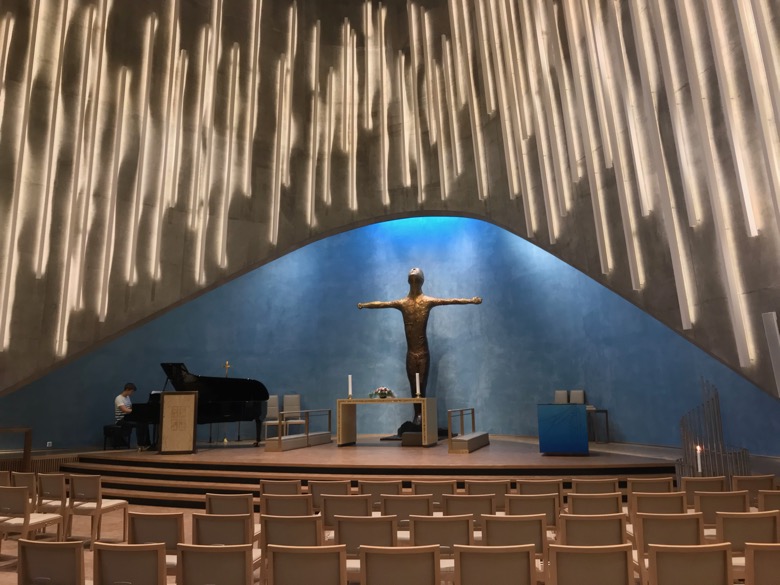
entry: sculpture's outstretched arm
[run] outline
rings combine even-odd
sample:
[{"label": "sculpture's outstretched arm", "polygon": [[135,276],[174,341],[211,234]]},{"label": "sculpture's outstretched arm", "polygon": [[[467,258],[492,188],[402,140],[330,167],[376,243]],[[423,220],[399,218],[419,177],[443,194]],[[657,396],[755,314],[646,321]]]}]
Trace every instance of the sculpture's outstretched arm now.
[{"label": "sculpture's outstretched arm", "polygon": [[402,302],[395,300],[397,301],[377,301],[361,303],[357,305],[358,309],[364,309],[362,308],[371,309],[396,308],[400,308]]},{"label": "sculpture's outstretched arm", "polygon": [[443,305],[464,304],[482,304],[482,298],[476,296],[469,299],[463,298],[430,298],[429,301],[433,306]]}]

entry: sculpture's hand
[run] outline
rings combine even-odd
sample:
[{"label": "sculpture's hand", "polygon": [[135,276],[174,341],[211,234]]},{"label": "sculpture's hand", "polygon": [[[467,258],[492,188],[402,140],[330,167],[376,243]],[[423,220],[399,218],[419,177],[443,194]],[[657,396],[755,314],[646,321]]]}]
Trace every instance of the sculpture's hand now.
[{"label": "sculpture's hand", "polygon": [[472,303],[477,304],[481,304],[482,302],[482,298],[480,297],[473,297],[472,299]]},{"label": "sculpture's hand", "polygon": [[358,309],[360,309],[364,308],[364,304],[362,303],[358,303],[357,305]]}]

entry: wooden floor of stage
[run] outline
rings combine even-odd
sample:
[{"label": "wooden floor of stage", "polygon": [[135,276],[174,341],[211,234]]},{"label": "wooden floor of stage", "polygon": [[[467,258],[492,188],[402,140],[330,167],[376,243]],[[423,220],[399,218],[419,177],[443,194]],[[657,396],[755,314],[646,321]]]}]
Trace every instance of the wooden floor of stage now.
[{"label": "wooden floor of stage", "polygon": [[399,441],[380,440],[379,436],[360,435],[355,446],[338,447],[335,442],[286,452],[268,452],[261,446],[253,447],[250,442],[198,445],[198,452],[191,454],[162,454],[152,451],[139,452],[132,450],[91,453],[93,457],[104,457],[143,464],[167,463],[173,465],[194,465],[208,467],[239,467],[260,468],[267,471],[294,469],[302,471],[328,469],[333,473],[355,471],[368,472],[372,470],[394,473],[410,470],[425,471],[436,474],[461,475],[468,472],[499,474],[503,472],[516,473],[522,470],[543,475],[566,471],[577,474],[600,471],[629,474],[634,469],[652,473],[651,468],[673,468],[676,459],[680,457],[680,449],[609,443],[605,444],[591,443],[589,456],[544,455],[540,453],[537,439],[505,436],[491,436],[490,445],[468,454],[449,454],[447,441],[443,440],[433,447],[402,447]]}]

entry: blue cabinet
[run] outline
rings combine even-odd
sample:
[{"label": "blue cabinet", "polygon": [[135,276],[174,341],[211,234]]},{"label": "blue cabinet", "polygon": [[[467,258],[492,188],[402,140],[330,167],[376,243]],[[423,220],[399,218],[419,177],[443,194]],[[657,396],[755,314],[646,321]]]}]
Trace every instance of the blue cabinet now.
[{"label": "blue cabinet", "polygon": [[585,455],[589,454],[588,445],[588,432],[586,406],[582,404],[537,404],[538,418],[539,448],[541,453],[551,455]]}]

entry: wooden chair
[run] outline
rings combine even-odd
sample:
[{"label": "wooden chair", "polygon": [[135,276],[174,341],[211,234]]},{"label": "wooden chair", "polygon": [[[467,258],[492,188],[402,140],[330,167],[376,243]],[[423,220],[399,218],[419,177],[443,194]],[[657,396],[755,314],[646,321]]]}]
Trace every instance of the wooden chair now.
[{"label": "wooden chair", "polygon": [[[57,525],[57,533],[56,537],[59,542],[63,539],[63,520],[60,514],[38,513],[32,512],[32,505],[29,499],[27,487],[0,486],[0,545],[5,536],[10,533],[18,533],[21,539],[29,539],[30,535],[36,531],[51,525]],[[17,561],[17,557],[0,557],[0,567],[12,564]]]},{"label": "wooden chair", "polygon": [[64,473],[37,473],[37,499],[35,507],[35,511],[41,513],[52,513],[61,515],[63,518],[63,527],[67,526],[69,507],[69,501],[67,493],[66,476]]},{"label": "wooden chair", "polygon": [[634,585],[631,553],[632,549],[630,544],[603,546],[578,546],[550,545],[550,567],[548,585]]},{"label": "wooden chair", "polygon": [[205,509],[207,514],[233,515],[234,514],[247,514],[251,516],[253,520],[253,533],[256,541],[259,541],[260,535],[260,525],[255,519],[254,497],[252,493],[232,493],[228,494],[214,493],[205,493]]},{"label": "wooden chair", "polygon": [[79,541],[58,542],[30,540],[22,538],[18,540],[18,563],[17,572],[19,585],[37,585],[47,583],[55,583],[59,585],[85,585],[84,562],[84,550],[83,543]]},{"label": "wooden chair", "polygon": [[137,544],[163,543],[166,554],[165,560],[166,564],[166,573],[175,575],[176,569],[178,544],[185,541],[184,534],[184,512],[170,512],[152,513],[129,511],[128,516],[128,544]]},{"label": "wooden chair", "polygon": [[683,476],[681,479],[681,491],[686,492],[686,499],[688,508],[694,508],[694,492],[699,491],[711,492],[720,491],[727,491],[727,480],[725,476],[698,477],[699,476]]},{"label": "wooden chair", "polygon": [[209,585],[213,584],[226,585],[253,585],[253,549],[251,544],[233,545],[200,545],[179,543],[178,548],[177,575],[176,585]]},{"label": "wooden chair", "polygon": [[758,500],[758,492],[761,490],[774,490],[776,486],[776,479],[774,474],[766,474],[762,475],[735,475],[731,477],[731,486],[733,491],[748,490],[750,499],[751,506],[757,506]]},{"label": "wooden chair", "polygon": [[478,546],[454,545],[454,579],[455,585],[483,585],[487,583],[494,585],[536,585],[537,581],[535,566],[535,547],[531,545],[499,546]]},{"label": "wooden chair", "polygon": [[682,514],[687,512],[686,498],[685,493],[681,492],[633,492],[630,497],[628,508],[629,523],[627,525],[627,537],[633,542],[635,533],[636,513],[660,514]]},{"label": "wooden chair", "polygon": [[351,494],[351,480],[309,480],[307,484],[308,492],[312,498],[312,507],[315,512],[320,511],[322,506],[322,496],[326,494],[347,495]]},{"label": "wooden chair", "polygon": [[268,545],[269,562],[267,576],[269,585],[299,585],[313,583],[320,585],[347,585],[346,556],[346,545],[312,546],[298,546]]},{"label": "wooden chair", "polygon": [[758,506],[758,510],[761,511],[780,509],[780,490],[759,490],[757,500]]},{"label": "wooden chair", "polygon": [[93,546],[93,585],[143,584],[148,585],[166,585],[166,551],[165,546],[162,542],[141,544],[113,544],[96,542]]},{"label": "wooden chair", "polygon": [[733,585],[730,544],[726,543],[701,545],[650,545],[649,552],[649,585],[690,585],[695,582],[710,585]]},{"label": "wooden chair", "polygon": [[[301,398],[300,394],[285,394],[283,398],[283,405],[282,412],[284,429],[285,435],[290,434],[290,427],[293,426],[305,427],[307,421],[301,416]],[[303,430],[305,433],[305,428]]]},{"label": "wooden chair", "polygon": [[[703,514],[705,529],[705,537],[708,536],[707,529],[716,527],[716,512],[747,512],[750,510],[749,501],[749,494],[747,490],[737,491],[707,492],[697,491],[694,495],[694,510]],[[714,539],[714,532],[709,535]]]},{"label": "wooden chair", "polygon": [[323,541],[322,517],[318,515],[302,516],[274,516],[261,514],[260,519],[262,528],[261,532],[260,549],[263,557],[267,558],[267,545],[276,544],[294,546],[321,546]]},{"label": "wooden chair", "polygon": [[10,471],[6,470],[0,470],[0,486],[11,486]]},{"label": "wooden chair", "polygon": [[[192,544],[199,545],[234,545],[251,544],[255,543],[253,517],[247,514],[214,514],[192,513]],[[262,561],[261,551],[257,549],[252,549],[252,569],[260,569]]]},{"label": "wooden chair", "polygon": [[473,517],[470,513],[456,516],[423,516],[411,515],[409,519],[410,523],[410,545],[415,546],[422,546],[436,544],[440,546],[440,568],[442,581],[454,582],[454,545],[458,544],[465,545],[474,545]]},{"label": "wooden chair", "polygon": [[442,480],[438,481],[430,480],[414,480],[412,483],[412,493],[422,495],[433,495],[433,507],[434,511],[442,511],[443,507],[442,494],[453,494],[457,493],[457,480]]},{"label": "wooden chair", "polygon": [[560,500],[557,494],[553,493],[547,494],[510,494],[505,497],[506,506],[505,515],[531,515],[543,513],[546,517],[547,530],[554,533],[558,530],[559,522],[560,508],[559,504]]},{"label": "wooden chair", "polygon": [[582,494],[586,493],[589,494],[614,493],[620,491],[618,478],[597,478],[593,479],[575,478],[572,481],[572,492]]},{"label": "wooden chair", "polygon": [[511,480],[465,480],[465,493],[471,495],[477,495],[488,494],[494,496],[497,511],[505,511],[505,495],[512,493],[511,484]]},{"label": "wooden chair", "polygon": [[268,431],[269,427],[276,428],[277,437],[279,433],[283,434],[284,424],[279,421],[279,396],[274,394],[269,396],[267,403],[267,407],[266,416],[262,423],[262,428],[261,432],[263,441],[267,443],[268,437]]},{"label": "wooden chair", "polygon": [[120,499],[107,499],[102,497],[101,475],[70,474],[70,505],[66,535],[72,537],[72,527],[74,516],[88,516],[90,520],[90,543],[93,543],[99,539],[101,534],[101,522],[103,515],[117,511],[123,514],[123,531],[121,540],[126,542],[128,531],[128,501]]},{"label": "wooden chair", "polygon": [[409,519],[410,515],[433,515],[433,497],[430,495],[398,494],[384,494],[380,496],[380,509],[382,515],[392,515],[396,516],[399,528],[406,527],[409,523]]},{"label": "wooden chair", "polygon": [[640,576],[640,585],[648,584],[649,578],[648,564],[649,560],[649,548],[650,544],[669,545],[700,545],[704,543],[704,526],[702,513],[667,514],[651,514],[637,513],[635,526],[636,552],[634,559],[634,566]]},{"label": "wooden chair", "polygon": [[745,548],[747,543],[780,543],[780,510],[761,512],[716,512],[716,542],[729,542],[731,546],[733,575],[735,579],[745,579]]},{"label": "wooden chair", "polygon": [[294,494],[290,495],[282,494],[264,494],[260,496],[260,509],[263,514],[279,516],[287,515],[292,516],[299,516],[310,515],[314,513],[312,496],[309,494]]},{"label": "wooden chair", "polygon": [[548,479],[516,479],[516,490],[518,494],[535,495],[554,493],[558,494],[558,505],[560,509],[563,505],[563,479],[559,478],[552,478]]},{"label": "wooden chair", "polygon": [[777,576],[780,575],[780,544],[775,543],[771,544],[747,543],[745,547],[745,585],[776,585],[777,581]]},{"label": "wooden chair", "polygon": [[561,514],[560,522],[559,543],[572,546],[601,546],[627,543],[626,526],[626,516],[621,512],[616,513],[592,515],[576,514]]},{"label": "wooden chair", "polygon": [[353,582],[358,581],[360,577],[359,547],[363,545],[393,547],[397,546],[397,520],[395,516],[337,516],[335,518],[334,540],[336,544],[346,545],[347,557],[347,571],[348,581]]},{"label": "wooden chair", "polygon": [[32,472],[21,472],[11,471],[11,485],[17,487],[26,487],[28,490],[28,496],[34,510],[37,502],[37,480],[36,473]]},{"label": "wooden chair", "polygon": [[675,478],[672,476],[666,476],[662,477],[630,477],[626,479],[627,487],[627,494],[629,501],[631,496],[634,492],[651,493],[661,493],[674,491],[674,486]]},{"label": "wooden chair", "polygon": [[581,514],[592,515],[622,513],[623,509],[622,504],[622,495],[619,491],[612,493],[572,493],[568,494],[568,505],[567,510],[569,514]]},{"label": "wooden chair", "polygon": [[358,480],[358,493],[363,494],[371,494],[373,497],[373,508],[377,510],[381,509],[381,496],[385,494],[392,495],[400,495],[402,492],[402,480],[396,480],[376,481],[372,480]]},{"label": "wooden chair", "polygon": [[483,514],[482,519],[482,544],[489,547],[500,546],[533,545],[535,553],[535,568],[537,581],[543,582],[546,578],[548,561],[548,541],[546,527],[546,515],[542,514],[530,515],[491,515]]},{"label": "wooden chair", "polygon": [[323,527],[325,531],[333,530],[335,526],[335,516],[371,516],[372,512],[372,496],[369,494],[342,495],[334,494],[324,494],[322,497],[322,507],[321,514],[323,518]]},{"label": "wooden chair", "polygon": [[259,488],[260,494],[273,494],[292,495],[302,493],[302,488],[300,480],[259,480]]},{"label": "wooden chair", "polygon": [[402,583],[406,585],[440,585],[440,550],[437,544],[426,546],[388,547],[360,546],[361,585],[397,585]]},{"label": "wooden chair", "polygon": [[472,514],[474,517],[474,529],[477,530],[481,529],[481,516],[484,514],[496,514],[496,502],[494,494],[481,494],[469,495],[453,494],[455,495],[443,494],[444,508],[443,515],[453,515]]}]

